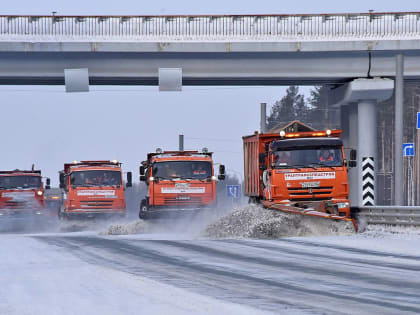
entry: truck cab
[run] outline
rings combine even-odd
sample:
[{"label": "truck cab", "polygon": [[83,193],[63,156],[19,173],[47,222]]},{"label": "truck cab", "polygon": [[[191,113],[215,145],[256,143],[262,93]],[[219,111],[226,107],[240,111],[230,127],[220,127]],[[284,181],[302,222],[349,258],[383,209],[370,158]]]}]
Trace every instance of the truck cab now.
[{"label": "truck cab", "polygon": [[140,208],[139,217],[143,219],[151,216],[168,215],[181,212],[186,213],[196,212],[198,210],[214,207],[216,206],[216,179],[224,180],[224,166],[220,165],[218,178],[215,176],[212,157],[212,153],[205,149],[201,152],[195,151],[163,151],[159,149],[154,153],[148,153],[146,161],[143,161],[140,167],[140,180],[145,182],[147,186],[147,196],[141,201]]},{"label": "truck cab", "polygon": [[[246,193],[253,200],[262,202],[264,206],[271,207],[275,205],[296,207],[304,209],[308,208],[342,217],[350,217],[349,188],[347,174],[347,167],[355,165],[355,161],[347,162],[345,158],[343,144],[340,138],[341,130],[325,130],[323,131],[291,132],[287,133],[282,131],[278,134],[255,134],[244,138],[245,160],[246,160],[245,169]],[[252,154],[258,161],[252,165]],[[253,184],[251,177],[258,179]]]},{"label": "truck cab", "polygon": [[[118,161],[100,160],[98,161],[76,161],[64,164],[64,170],[60,172],[60,187],[63,191],[63,201],[58,214],[60,219],[81,218],[79,219],[92,218],[125,217],[127,212],[124,191],[123,179],[121,165]],[[127,172],[127,187],[131,187],[131,172]]]},{"label": "truck cab", "polygon": [[[44,188],[40,170],[14,170],[12,171],[0,171],[0,220],[3,218],[25,218],[29,216],[37,216],[41,217],[45,215]],[[46,188],[49,188],[49,179],[47,179],[47,184]]]}]

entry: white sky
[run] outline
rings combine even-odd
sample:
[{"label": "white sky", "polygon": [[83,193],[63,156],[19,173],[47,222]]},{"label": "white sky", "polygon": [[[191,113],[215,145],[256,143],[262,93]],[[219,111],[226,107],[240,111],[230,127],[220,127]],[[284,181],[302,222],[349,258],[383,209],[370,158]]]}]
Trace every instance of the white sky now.
[{"label": "white sky", "polygon": [[[124,169],[133,171],[137,181],[138,166],[148,153],[158,147],[169,149],[177,149],[178,134],[183,133],[186,139],[185,144],[186,149],[200,149],[205,146],[216,152],[215,160],[224,164],[235,173],[242,173],[243,166],[241,137],[251,133],[259,128],[259,102],[266,102],[270,105],[284,95],[285,87],[184,87],[183,92],[158,92],[157,87],[134,86],[130,87],[91,87],[91,93],[65,94],[64,87],[36,86],[0,86],[1,113],[0,124],[2,139],[2,153],[0,157],[0,169],[30,168],[32,163],[43,170],[43,175],[51,177],[53,185],[57,185],[58,172],[65,162],[87,159],[118,159],[124,163]],[[219,0],[205,1],[123,1],[84,0],[62,1],[46,0],[42,1],[24,0],[2,1],[2,14],[50,14],[53,10],[63,15],[96,15],[191,14],[250,14],[364,12],[373,9],[377,11],[420,11],[418,1],[367,1],[355,0],[350,2],[334,1],[223,1]]]}]

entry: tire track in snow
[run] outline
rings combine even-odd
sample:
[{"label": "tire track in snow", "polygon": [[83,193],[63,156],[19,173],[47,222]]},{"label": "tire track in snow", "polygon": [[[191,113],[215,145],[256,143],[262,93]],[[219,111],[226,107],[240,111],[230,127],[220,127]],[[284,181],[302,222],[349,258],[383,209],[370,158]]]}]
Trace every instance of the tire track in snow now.
[{"label": "tire track in snow", "polygon": [[[251,247],[257,249],[263,249],[276,252],[287,253],[295,255],[308,256],[308,251],[305,252],[278,244],[264,244],[263,242],[255,241],[227,240],[222,240],[225,242],[240,245],[247,247]],[[360,264],[370,266],[398,269],[405,271],[416,271],[420,272],[420,265],[411,265],[399,263],[385,262],[377,259],[364,259],[349,257],[345,257],[345,263],[351,262],[356,264]],[[336,255],[321,253],[317,253],[312,251],[309,252],[311,257],[331,259],[332,260],[342,260],[344,258]],[[383,255],[383,258],[390,258],[406,259],[401,257],[404,255],[393,256],[395,255]],[[292,243],[294,244],[298,244],[309,248],[308,244],[303,244],[299,243]],[[376,254],[372,255],[367,254],[364,256],[373,256],[376,258],[380,255]],[[356,252],[350,251],[350,255]],[[420,256],[416,263],[420,262]],[[281,243],[282,243],[282,240],[277,240]],[[322,246],[315,246],[318,247],[324,247]],[[418,289],[417,285],[415,288]]]},{"label": "tire track in snow", "polygon": [[[53,241],[45,239],[46,241],[59,246],[66,247],[72,246],[74,251],[79,246],[84,250],[88,249],[94,253],[84,252],[85,259],[90,259],[103,264],[110,265],[101,256],[107,257],[109,253],[115,259],[111,264],[114,269],[119,260],[129,260],[134,268],[128,269],[135,274],[139,272],[139,265],[144,267],[141,273],[151,276],[166,274],[166,278],[171,277],[189,283],[190,287],[205,286],[212,285],[216,282],[221,284],[217,290],[230,289],[229,296],[242,295],[240,299],[243,303],[248,299],[261,303],[272,304],[262,306],[272,310],[276,304],[299,306],[303,310],[313,307],[312,311],[337,313],[339,305],[346,305],[345,314],[356,310],[368,313],[374,311],[382,313],[409,312],[420,313],[420,307],[411,305],[404,300],[399,304],[381,300],[381,295],[376,299],[367,298],[360,294],[352,296],[345,292],[332,292],[324,288],[316,289],[299,286],[273,279],[268,273],[265,277],[257,277],[247,270],[239,271],[229,270],[210,261],[216,256],[224,259],[229,263],[246,262],[252,260],[252,264],[257,264],[263,272],[267,265],[279,268],[279,272],[290,269],[307,272],[307,270],[289,264],[272,261],[263,257],[251,257],[256,253],[248,252],[251,256],[241,255],[191,243],[192,241],[183,242],[173,241],[118,240],[94,237],[62,237]],[[208,262],[204,263],[195,261],[187,255],[175,255],[169,251],[162,250],[162,245],[183,248],[208,258]],[[340,271],[340,275],[351,281],[354,274]],[[329,272],[318,268],[313,268],[311,272]],[[376,277],[370,281],[381,279]],[[244,293],[243,288],[247,288]],[[43,239],[46,237],[37,237]],[[249,292],[251,288],[253,292]]]}]

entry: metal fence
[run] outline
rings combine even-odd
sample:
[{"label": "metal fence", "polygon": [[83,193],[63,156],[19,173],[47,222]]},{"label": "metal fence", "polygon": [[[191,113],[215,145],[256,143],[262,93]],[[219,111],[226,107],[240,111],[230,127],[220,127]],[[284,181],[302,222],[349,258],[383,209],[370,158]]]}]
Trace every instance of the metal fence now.
[{"label": "metal fence", "polygon": [[0,40],[90,40],[94,39],[115,40],[181,40],[186,41],[201,40],[237,41],[246,40],[312,40],[335,39],[339,40],[405,38],[420,37],[420,12],[395,13],[332,14],[310,15],[240,15],[218,16],[56,16],[0,16]]},{"label": "metal fence", "polygon": [[420,226],[420,207],[402,206],[373,206],[369,207],[359,207],[357,215],[366,218],[368,224],[376,224],[399,225],[405,225]]}]

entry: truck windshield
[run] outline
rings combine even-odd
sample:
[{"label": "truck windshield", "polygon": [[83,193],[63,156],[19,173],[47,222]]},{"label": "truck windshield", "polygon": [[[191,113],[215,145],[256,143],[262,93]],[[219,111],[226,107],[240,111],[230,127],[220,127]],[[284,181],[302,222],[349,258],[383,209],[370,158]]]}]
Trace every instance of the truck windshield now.
[{"label": "truck windshield", "polygon": [[212,176],[212,165],[210,162],[202,161],[168,161],[166,162],[157,162],[153,163],[152,172],[153,176],[163,179],[171,179],[175,178],[190,179],[205,179],[210,176]]},{"label": "truck windshield", "polygon": [[39,176],[0,176],[0,189],[16,189],[14,188],[23,189],[35,189],[40,188],[41,184],[41,177]]},{"label": "truck windshield", "polygon": [[71,186],[81,186],[85,187],[94,186],[121,186],[121,171],[97,170],[91,170],[89,171],[76,171],[70,174],[70,182]]},{"label": "truck windshield", "polygon": [[342,151],[340,147],[320,147],[318,148],[305,148],[291,149],[281,150],[273,152],[273,160],[275,167],[279,168],[298,167],[320,167],[324,166],[333,167],[343,166],[343,160]]}]

